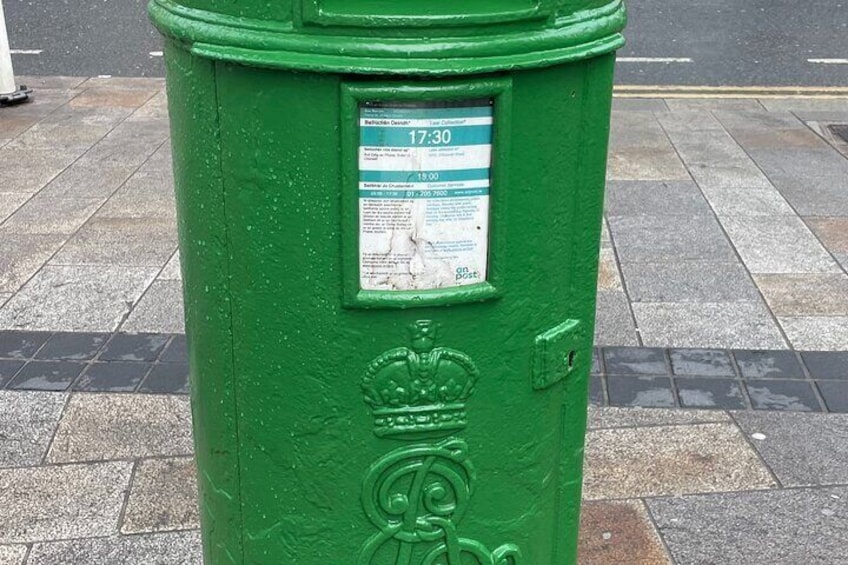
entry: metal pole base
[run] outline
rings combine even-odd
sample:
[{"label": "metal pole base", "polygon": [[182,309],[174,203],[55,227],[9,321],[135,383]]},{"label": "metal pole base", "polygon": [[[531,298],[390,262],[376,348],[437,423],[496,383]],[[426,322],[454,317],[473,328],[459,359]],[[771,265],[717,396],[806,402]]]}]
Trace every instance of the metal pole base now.
[{"label": "metal pole base", "polygon": [[14,105],[26,102],[31,100],[32,89],[28,88],[24,85],[21,85],[17,90],[11,93],[0,94],[0,107]]}]

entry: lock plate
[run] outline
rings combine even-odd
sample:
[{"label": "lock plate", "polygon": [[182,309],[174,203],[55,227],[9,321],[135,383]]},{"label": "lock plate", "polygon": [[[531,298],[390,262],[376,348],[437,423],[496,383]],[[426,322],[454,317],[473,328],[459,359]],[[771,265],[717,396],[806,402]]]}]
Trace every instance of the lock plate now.
[{"label": "lock plate", "polygon": [[577,349],[580,336],[581,325],[578,320],[568,320],[536,336],[534,346],[532,380],[534,389],[541,390],[550,387],[574,372],[579,362]]}]

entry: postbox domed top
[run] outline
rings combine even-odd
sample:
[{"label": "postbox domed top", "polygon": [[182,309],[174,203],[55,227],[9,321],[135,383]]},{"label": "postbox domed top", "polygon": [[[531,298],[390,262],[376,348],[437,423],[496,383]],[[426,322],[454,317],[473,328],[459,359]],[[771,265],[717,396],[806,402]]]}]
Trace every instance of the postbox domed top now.
[{"label": "postbox domed top", "polygon": [[624,43],[620,33],[627,18],[622,0],[434,0],[281,0],[277,1],[187,0],[151,0],[149,9],[155,25],[164,34],[189,44],[193,53],[210,58],[263,67],[363,74],[455,75],[547,66],[599,55],[619,48]]}]

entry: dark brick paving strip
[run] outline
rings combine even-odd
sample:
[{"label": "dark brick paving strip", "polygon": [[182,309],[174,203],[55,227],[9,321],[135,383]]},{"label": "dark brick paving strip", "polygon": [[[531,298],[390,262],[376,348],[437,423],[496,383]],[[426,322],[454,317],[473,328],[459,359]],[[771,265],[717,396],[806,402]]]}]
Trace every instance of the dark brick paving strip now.
[{"label": "dark brick paving strip", "polygon": [[670,349],[627,347],[602,347],[594,351],[590,397],[593,403],[606,406],[668,407],[800,411],[819,412],[848,412],[848,352],[798,352],[786,350],[762,351],[706,349]]},{"label": "dark brick paving strip", "polygon": [[0,331],[0,389],[17,390],[112,392],[176,393],[183,394],[188,393],[188,366],[185,335],[163,334],[124,334]]},{"label": "dark brick paving strip", "polygon": [[[664,407],[773,410],[848,413],[848,352],[798,352],[786,350],[764,351],[707,349],[670,349],[639,347],[601,347],[593,350],[590,402],[600,406]],[[183,394],[188,393],[188,366],[185,336],[181,334],[67,333],[0,331],[0,389],[17,390],[166,393]]]}]

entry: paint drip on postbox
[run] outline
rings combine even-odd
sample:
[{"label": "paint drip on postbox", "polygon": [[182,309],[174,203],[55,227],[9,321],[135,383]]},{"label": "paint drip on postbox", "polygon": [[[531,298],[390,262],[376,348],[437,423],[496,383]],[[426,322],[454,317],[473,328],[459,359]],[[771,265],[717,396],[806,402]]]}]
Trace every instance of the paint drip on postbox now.
[{"label": "paint drip on postbox", "polygon": [[457,287],[485,282],[487,277],[489,236],[489,202],[491,174],[493,127],[493,101],[488,98],[462,101],[404,102],[365,102],[359,108],[359,263],[360,285],[363,290],[394,291],[423,290]]}]

